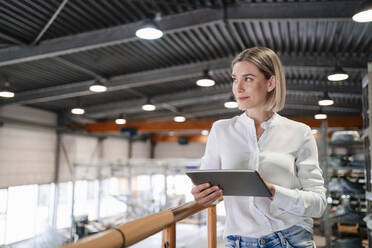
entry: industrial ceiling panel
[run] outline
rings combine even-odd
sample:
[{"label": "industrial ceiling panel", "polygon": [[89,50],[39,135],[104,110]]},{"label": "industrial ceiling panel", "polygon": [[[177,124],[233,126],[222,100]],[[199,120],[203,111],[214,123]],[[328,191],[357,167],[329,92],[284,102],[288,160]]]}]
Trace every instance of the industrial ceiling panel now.
[{"label": "industrial ceiling panel", "polygon": [[[113,118],[119,114],[125,114],[134,118],[164,118],[181,113],[194,118],[229,116],[240,111],[224,109],[223,104],[231,95],[230,61],[243,49],[254,46],[266,46],[277,52],[283,63],[287,80],[287,104],[283,113],[290,115],[314,114],[319,108],[317,102],[326,91],[335,101],[335,105],[323,109],[330,114],[356,114],[361,112],[361,76],[366,73],[366,65],[372,54],[372,24],[353,22],[350,17],[362,0],[339,0],[232,0],[228,1],[212,0],[145,0],[141,1],[71,0],[39,0],[31,1],[16,0],[0,2],[0,40],[0,86],[9,81],[17,96],[12,99],[0,99],[0,105],[17,103],[65,113],[79,101],[87,110],[84,118],[95,120]],[[153,16],[164,32],[164,36],[158,40],[141,40],[135,36],[135,30],[145,23],[145,19]],[[329,82],[326,76],[339,64],[349,75],[349,79],[339,82]],[[209,88],[197,87],[194,83],[208,69],[217,85]],[[91,92],[87,88],[96,81],[103,82],[110,90],[99,94]],[[159,107],[154,113],[144,113],[140,106],[149,99]],[[216,107],[206,114],[191,112],[197,110],[199,105]]]}]

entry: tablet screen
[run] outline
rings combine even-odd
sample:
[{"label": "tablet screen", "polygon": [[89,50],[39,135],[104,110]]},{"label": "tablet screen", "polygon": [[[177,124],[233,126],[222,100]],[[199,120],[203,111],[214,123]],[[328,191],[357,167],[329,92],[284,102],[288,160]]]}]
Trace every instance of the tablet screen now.
[{"label": "tablet screen", "polygon": [[271,197],[271,193],[257,171],[253,170],[194,170],[190,171],[185,172],[190,178],[195,185],[206,183],[210,183],[212,185],[216,185],[223,189],[223,195],[228,196],[244,196],[267,197]]}]

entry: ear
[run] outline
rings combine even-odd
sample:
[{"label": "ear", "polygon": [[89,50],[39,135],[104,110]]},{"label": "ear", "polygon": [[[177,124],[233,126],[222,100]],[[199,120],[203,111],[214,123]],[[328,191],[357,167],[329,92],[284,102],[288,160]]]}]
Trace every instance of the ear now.
[{"label": "ear", "polygon": [[276,88],[276,79],[275,75],[272,75],[268,81],[267,82],[267,92],[270,92]]}]

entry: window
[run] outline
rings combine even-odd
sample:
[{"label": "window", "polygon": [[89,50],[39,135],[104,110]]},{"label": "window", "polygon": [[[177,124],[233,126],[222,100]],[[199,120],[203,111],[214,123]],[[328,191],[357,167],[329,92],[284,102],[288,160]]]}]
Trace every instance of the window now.
[{"label": "window", "polygon": [[35,234],[39,234],[44,232],[52,222],[53,215],[54,197],[54,184],[45,184],[43,185],[38,185],[37,206],[36,218],[35,222],[36,232]]},{"label": "window", "polygon": [[7,205],[7,201],[8,193],[7,189],[0,189],[0,245],[5,244],[6,230],[6,223]]},{"label": "window", "polygon": [[87,181],[85,180],[83,181],[77,181],[75,185],[75,196],[74,215],[76,216],[80,216],[87,215],[89,220],[93,220],[97,219],[98,203],[98,197],[99,185],[97,180],[91,180]]},{"label": "window", "polygon": [[37,185],[27,185],[25,186],[9,187],[8,192],[7,222],[6,229],[6,238],[5,243],[7,244],[12,243],[29,238],[33,237],[35,234],[35,228],[37,211],[38,189]]},{"label": "window", "polygon": [[59,186],[59,194],[57,210],[57,222],[56,226],[59,230],[59,228],[63,228],[70,227],[71,225],[71,221],[72,201],[72,182],[67,182],[65,183],[60,183]]},{"label": "window", "polygon": [[104,179],[102,182],[102,197],[100,209],[100,216],[101,218],[113,216],[121,214],[123,215],[126,211],[126,203],[120,200],[121,198],[118,197],[119,193],[119,185],[118,178],[107,178],[109,179]]}]

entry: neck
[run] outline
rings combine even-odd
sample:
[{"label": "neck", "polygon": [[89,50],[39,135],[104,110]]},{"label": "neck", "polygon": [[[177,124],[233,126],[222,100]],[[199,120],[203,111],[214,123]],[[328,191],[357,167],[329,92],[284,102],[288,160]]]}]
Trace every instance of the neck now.
[{"label": "neck", "polygon": [[270,111],[265,111],[262,109],[247,109],[246,112],[247,116],[254,120],[255,125],[259,125],[263,122],[268,120],[269,119],[273,116],[274,112]]}]

